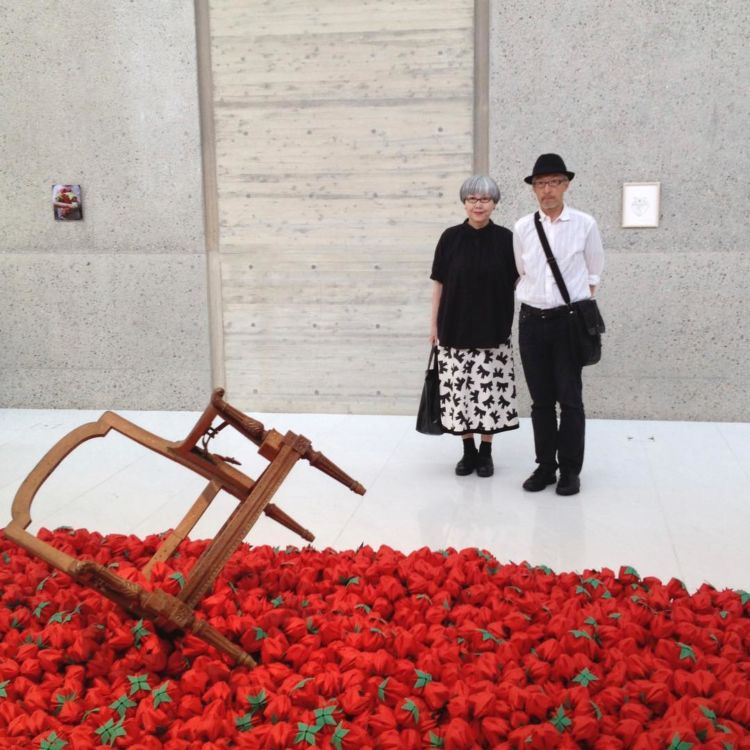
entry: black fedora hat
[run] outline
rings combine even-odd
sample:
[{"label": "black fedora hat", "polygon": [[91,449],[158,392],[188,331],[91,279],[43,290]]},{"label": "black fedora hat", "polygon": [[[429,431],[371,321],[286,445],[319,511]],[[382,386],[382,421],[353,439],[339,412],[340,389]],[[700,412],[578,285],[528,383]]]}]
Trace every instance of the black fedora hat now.
[{"label": "black fedora hat", "polygon": [[530,185],[534,177],[547,174],[565,174],[570,181],[574,178],[575,173],[568,171],[563,160],[558,154],[548,153],[539,156],[534,165],[531,175],[527,176],[524,181]]}]

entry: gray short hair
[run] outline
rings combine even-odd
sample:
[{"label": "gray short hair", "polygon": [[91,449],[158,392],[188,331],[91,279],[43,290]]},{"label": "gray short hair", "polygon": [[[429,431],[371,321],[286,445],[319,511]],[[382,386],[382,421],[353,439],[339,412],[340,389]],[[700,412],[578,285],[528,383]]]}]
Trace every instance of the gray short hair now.
[{"label": "gray short hair", "polygon": [[473,194],[483,196],[488,196],[492,199],[494,203],[498,203],[500,199],[500,191],[496,182],[490,177],[486,175],[473,175],[464,181],[460,189],[460,199],[463,204],[468,196]]}]

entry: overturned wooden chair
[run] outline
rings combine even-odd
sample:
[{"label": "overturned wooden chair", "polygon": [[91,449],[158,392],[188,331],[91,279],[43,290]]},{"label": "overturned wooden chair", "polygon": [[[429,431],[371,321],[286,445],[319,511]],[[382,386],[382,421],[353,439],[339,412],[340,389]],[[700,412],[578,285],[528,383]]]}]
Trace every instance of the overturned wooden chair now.
[{"label": "overturned wooden chair", "polygon": [[[296,462],[303,459],[360,495],[365,494],[365,488],[346,474],[322,454],[314,450],[306,437],[290,432],[283,435],[244,414],[223,400],[224,390],[216,389],[209,404],[186,438],[180,442],[168,441],[141,428],[113,412],[106,412],[96,421],[78,427],[63,438],[46,454],[23,482],[14,499],[11,522],[4,530],[6,536],[30,552],[84,585],[94,588],[136,616],[149,618],[167,632],[190,631],[244,666],[256,666],[252,657],[195,614],[194,609],[212,585],[222,568],[263,513],[309,541],[315,537],[270,501]],[[30,506],[38,490],[64,458],[88,439],[105,436],[111,429],[157,453],[186,467],[209,480],[207,485],[177,527],[163,541],[142,572],[148,579],[155,563],[165,561],[188,535],[220,490],[224,490],[240,501],[187,576],[184,586],[176,597],[159,589],[148,590],[119,576],[111,569],[89,560],[80,560],[60,551],[25,530],[31,522]],[[229,425],[259,447],[258,453],[270,462],[258,479],[254,480],[237,469],[235,460],[208,452],[209,441]],[[223,420],[214,428],[216,418]]]}]

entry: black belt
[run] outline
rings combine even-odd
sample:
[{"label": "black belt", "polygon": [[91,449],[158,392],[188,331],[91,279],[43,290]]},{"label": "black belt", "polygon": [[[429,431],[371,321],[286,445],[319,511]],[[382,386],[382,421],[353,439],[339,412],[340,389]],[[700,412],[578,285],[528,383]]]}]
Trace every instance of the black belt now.
[{"label": "black belt", "polygon": [[522,302],[520,309],[523,314],[542,319],[551,319],[563,316],[569,314],[570,308],[566,305],[545,309],[533,307]]}]

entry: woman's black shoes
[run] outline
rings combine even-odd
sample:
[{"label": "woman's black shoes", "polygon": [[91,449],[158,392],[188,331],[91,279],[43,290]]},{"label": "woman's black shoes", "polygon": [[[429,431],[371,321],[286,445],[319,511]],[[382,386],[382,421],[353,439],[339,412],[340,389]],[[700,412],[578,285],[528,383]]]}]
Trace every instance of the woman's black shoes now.
[{"label": "woman's black shoes", "polygon": [[463,443],[464,455],[455,467],[455,473],[459,476],[466,476],[472,473],[476,470],[478,476],[483,477],[491,477],[494,473],[494,467],[491,455],[491,443],[487,441],[482,441],[478,451],[474,443],[473,437],[463,438]]},{"label": "woman's black shoes", "polygon": [[459,476],[466,476],[473,473],[477,465],[478,456],[464,455],[455,466],[455,474]]},{"label": "woman's black shoes", "polygon": [[478,477],[491,477],[494,473],[494,466],[491,456],[485,456],[481,455],[477,455],[476,470]]},{"label": "woman's black shoes", "polygon": [[475,456],[464,456],[457,464],[455,468],[455,474],[459,476],[466,476],[471,474],[476,470],[477,475],[481,477],[491,477],[494,473],[494,466],[491,456],[483,456],[478,454]]}]

